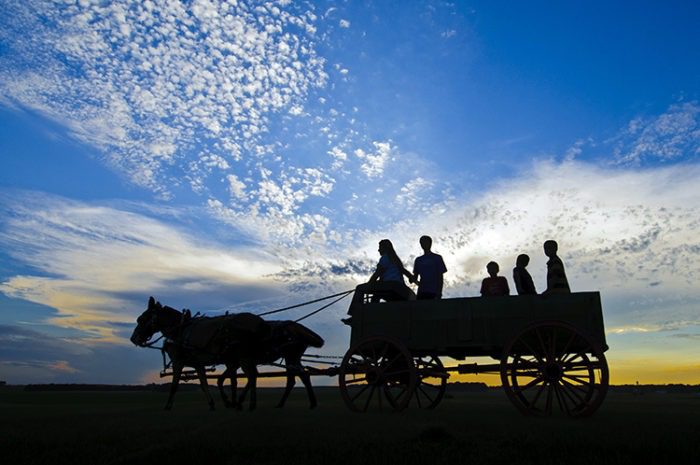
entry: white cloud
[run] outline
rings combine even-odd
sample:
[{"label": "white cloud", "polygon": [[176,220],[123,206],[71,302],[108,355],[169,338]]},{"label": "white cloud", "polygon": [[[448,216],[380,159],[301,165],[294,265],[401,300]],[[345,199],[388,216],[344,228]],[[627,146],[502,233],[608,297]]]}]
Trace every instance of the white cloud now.
[{"label": "white cloud", "polygon": [[227,180],[229,184],[229,191],[234,198],[244,200],[247,198],[246,191],[245,193],[246,186],[236,175],[232,174],[227,175]]},{"label": "white cloud", "polygon": [[346,160],[347,162],[347,153],[338,147],[333,147],[328,153],[333,159],[332,169],[340,169],[343,165]]},{"label": "white cloud", "polygon": [[350,21],[343,19],[342,18],[339,22],[339,26],[342,28],[349,28],[351,24]]},{"label": "white cloud", "polygon": [[647,160],[656,160],[667,161],[676,159],[697,157],[700,153],[700,105],[696,102],[687,102],[671,105],[665,113],[653,118],[646,118],[640,117],[632,120],[618,138],[618,143],[614,153],[619,163],[637,163]]},{"label": "white cloud", "polygon": [[[323,60],[314,50],[315,15],[284,1],[254,8],[245,1],[230,3],[197,1],[188,8],[182,3],[161,1],[62,4],[39,1],[26,1],[9,6],[13,29],[2,35],[9,52],[0,57],[0,90],[4,104],[36,110],[67,125],[78,139],[103,149],[107,163],[126,174],[134,182],[167,196],[161,177],[165,175],[178,177],[192,165],[200,161],[200,152],[192,148],[195,139],[211,147],[202,157],[220,157],[233,168],[242,153],[253,153],[268,129],[270,115],[283,112],[299,116],[310,89],[324,86],[327,80]],[[192,186],[201,186],[207,171],[190,173]]]},{"label": "white cloud", "polygon": [[425,200],[421,198],[422,192],[432,187],[433,183],[421,177],[418,177],[409,181],[400,189],[400,193],[396,197],[396,202],[405,207],[412,208],[420,205]]},{"label": "white cloud", "polygon": [[144,295],[171,292],[172,283],[177,282],[178,292],[185,292],[188,286],[200,293],[211,292],[226,286],[268,286],[272,293],[277,284],[264,277],[280,270],[280,263],[266,252],[238,246],[234,249],[210,243],[151,217],[113,207],[92,205],[39,194],[22,194],[2,197],[3,216],[0,243],[16,261],[42,271],[39,276],[27,273],[10,277],[0,284],[0,291],[9,296],[40,303],[58,309],[58,316],[50,322],[61,327],[77,328],[93,334],[97,341],[117,341],[114,329],[107,322],[133,321],[133,309],[126,313],[122,310],[129,302],[124,296],[134,294]]},{"label": "white cloud", "polygon": [[393,148],[390,141],[382,142],[375,142],[372,143],[375,148],[375,153],[368,153],[361,149],[356,149],[355,152],[356,157],[362,160],[361,171],[370,178],[381,177],[387,164],[389,161],[392,154]]}]

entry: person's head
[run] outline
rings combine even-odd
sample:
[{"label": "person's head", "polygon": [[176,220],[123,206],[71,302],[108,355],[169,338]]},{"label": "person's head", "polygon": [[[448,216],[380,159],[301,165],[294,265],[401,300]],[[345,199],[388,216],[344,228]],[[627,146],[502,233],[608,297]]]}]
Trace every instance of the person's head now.
[{"label": "person's head", "polygon": [[548,240],[543,243],[544,252],[547,257],[551,257],[556,256],[556,254],[558,250],[558,245],[556,241],[552,240]]},{"label": "person's head", "polygon": [[499,266],[496,262],[492,261],[487,264],[487,271],[490,276],[493,277],[497,276],[497,275],[499,271]]},{"label": "person's head", "polygon": [[402,262],[396,253],[392,243],[389,239],[384,239],[379,242],[379,252],[381,256],[387,255],[392,261],[398,265]]},{"label": "person's head", "polygon": [[382,255],[391,254],[395,254],[394,250],[393,245],[389,239],[383,239],[379,241],[379,245],[378,250],[381,256]]},{"label": "person's head", "polygon": [[429,252],[431,248],[432,244],[432,239],[430,236],[424,235],[420,237],[419,242],[421,247],[425,252]]},{"label": "person's head", "polygon": [[529,263],[530,257],[526,254],[521,254],[517,257],[516,262],[516,266],[519,267],[526,268]]}]

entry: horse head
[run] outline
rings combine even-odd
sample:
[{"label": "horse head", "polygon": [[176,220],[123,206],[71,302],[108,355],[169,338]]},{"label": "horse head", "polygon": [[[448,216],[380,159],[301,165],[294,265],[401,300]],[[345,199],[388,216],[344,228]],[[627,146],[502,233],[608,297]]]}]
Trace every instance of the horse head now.
[{"label": "horse head", "polygon": [[147,345],[149,341],[155,333],[161,331],[169,325],[169,314],[160,302],[156,302],[152,295],[149,299],[147,308],[137,319],[137,325],[132,334],[130,339],[135,345],[142,346]]}]

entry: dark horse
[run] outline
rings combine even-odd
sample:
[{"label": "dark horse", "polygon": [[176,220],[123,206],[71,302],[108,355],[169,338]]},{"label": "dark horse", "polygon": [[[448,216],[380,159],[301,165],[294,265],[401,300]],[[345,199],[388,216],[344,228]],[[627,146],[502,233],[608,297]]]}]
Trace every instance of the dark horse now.
[{"label": "dark horse", "polygon": [[[166,338],[163,347],[172,362],[173,375],[169,397],[165,409],[171,409],[184,366],[195,368],[210,408],[214,410],[214,402],[209,392],[206,374],[206,366],[222,364],[226,365],[226,370],[219,378],[219,390],[226,406],[240,408],[236,398],[236,372],[238,367],[242,367],[248,378],[247,391],[251,389],[251,411],[255,406],[255,382],[257,375],[256,364],[284,358],[287,366],[287,388],[278,406],[283,406],[294,384],[295,374],[299,376],[306,386],[312,408],[317,404],[310,382],[310,377],[301,367],[301,357],[309,346],[322,347],[324,340],[303,325],[293,322],[267,322],[254,314],[244,313],[213,317],[190,317],[188,312],[181,312],[171,307],[163,306],[151,296],[147,308],[137,320],[137,325],[131,337],[132,343],[143,347],[147,346],[153,335],[159,332]],[[233,399],[229,402],[223,390],[224,376],[229,376],[232,384]],[[273,360],[269,359],[274,355],[278,356]]]},{"label": "dark horse", "polygon": [[[311,383],[310,376],[304,369],[301,363],[301,358],[309,346],[319,348],[323,346],[324,340],[318,335],[299,323],[292,321],[269,321],[270,334],[255,344],[240,347],[231,353],[237,360],[228,359],[226,371],[222,373],[218,379],[219,388],[224,402],[228,404],[223,388],[223,383],[226,377],[230,377],[232,390],[234,406],[239,408],[250,391],[250,411],[256,408],[256,385],[258,374],[257,365],[264,364],[270,364],[280,359],[284,359],[287,375],[285,391],[277,407],[283,407],[295,383],[295,376],[299,376],[307,391],[310,403],[310,408],[315,408],[317,404]],[[236,402],[236,372],[240,365],[248,380],[241,397]]]}]

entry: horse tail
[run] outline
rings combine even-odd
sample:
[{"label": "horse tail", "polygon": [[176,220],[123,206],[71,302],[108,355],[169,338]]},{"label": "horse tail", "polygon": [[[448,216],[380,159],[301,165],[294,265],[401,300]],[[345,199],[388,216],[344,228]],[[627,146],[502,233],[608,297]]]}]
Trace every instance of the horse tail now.
[{"label": "horse tail", "polygon": [[312,347],[319,348],[323,346],[325,342],[323,338],[313,331],[300,323],[292,322],[289,329],[299,340],[299,342],[302,342]]}]

